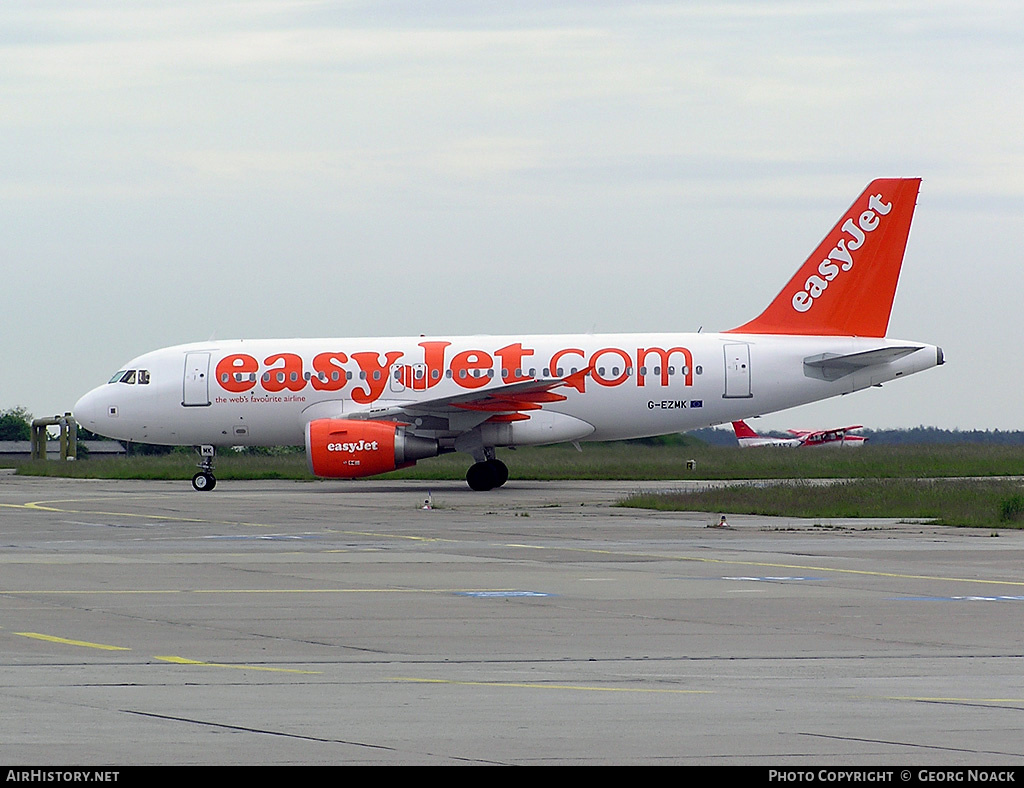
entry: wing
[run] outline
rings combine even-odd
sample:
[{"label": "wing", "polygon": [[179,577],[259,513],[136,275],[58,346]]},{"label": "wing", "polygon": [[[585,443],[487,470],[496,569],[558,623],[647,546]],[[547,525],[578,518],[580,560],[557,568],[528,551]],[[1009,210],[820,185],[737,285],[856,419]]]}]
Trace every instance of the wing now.
[{"label": "wing", "polygon": [[795,437],[812,441],[825,439],[827,437],[833,436],[838,439],[843,437],[846,432],[862,429],[862,425],[855,425],[846,427],[812,431],[804,430],[787,430],[787,432]]},{"label": "wing", "polygon": [[565,401],[569,398],[555,390],[564,387],[582,391],[584,378],[591,372],[591,366],[563,378],[537,379],[484,388],[452,396],[419,401],[393,402],[385,406],[345,413],[343,418],[362,420],[385,420],[408,424],[416,434],[439,436],[463,433],[485,422],[500,423],[528,420],[531,412],[541,410],[545,404]]}]

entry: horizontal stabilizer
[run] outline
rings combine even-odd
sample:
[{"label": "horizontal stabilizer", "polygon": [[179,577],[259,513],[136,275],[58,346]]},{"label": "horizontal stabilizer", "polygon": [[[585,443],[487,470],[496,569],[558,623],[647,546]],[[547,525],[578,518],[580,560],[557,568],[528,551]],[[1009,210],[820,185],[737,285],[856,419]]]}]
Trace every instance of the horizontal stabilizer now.
[{"label": "horizontal stabilizer", "polygon": [[834,381],[864,368],[892,362],[921,349],[917,347],[890,347],[844,355],[828,353],[808,357],[803,360],[805,376],[828,381]]}]

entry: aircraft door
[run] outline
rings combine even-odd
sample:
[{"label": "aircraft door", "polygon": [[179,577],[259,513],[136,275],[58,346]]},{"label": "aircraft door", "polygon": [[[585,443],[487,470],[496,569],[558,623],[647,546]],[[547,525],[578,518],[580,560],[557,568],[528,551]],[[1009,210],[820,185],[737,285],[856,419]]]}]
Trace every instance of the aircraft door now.
[{"label": "aircraft door", "polygon": [[186,354],[184,369],[182,405],[187,407],[210,406],[209,391],[209,375],[210,353],[206,352],[191,352]]},{"label": "aircraft door", "polygon": [[397,393],[405,392],[406,384],[405,380],[406,372],[406,368],[401,365],[396,365],[391,368],[389,372],[389,387],[392,392]]},{"label": "aircraft door", "polygon": [[411,387],[415,390],[425,390],[427,386],[427,365],[424,363],[416,363],[411,366]]},{"label": "aircraft door", "polygon": [[734,343],[724,345],[725,377],[725,387],[724,398],[752,398],[751,388],[749,343]]},{"label": "aircraft door", "polygon": [[390,376],[390,388],[393,393],[400,393],[406,391],[407,387],[417,391],[426,389],[427,366],[424,362],[410,365],[401,365],[393,367]]}]

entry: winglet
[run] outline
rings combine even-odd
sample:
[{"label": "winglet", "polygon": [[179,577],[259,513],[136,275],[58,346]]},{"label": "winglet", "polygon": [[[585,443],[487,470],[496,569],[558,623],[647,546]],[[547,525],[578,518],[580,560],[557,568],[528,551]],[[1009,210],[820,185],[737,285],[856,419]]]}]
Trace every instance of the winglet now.
[{"label": "winglet", "polygon": [[879,179],[872,182],[843,216],[785,287],[759,317],[726,333],[885,337],[921,180],[914,179]]}]

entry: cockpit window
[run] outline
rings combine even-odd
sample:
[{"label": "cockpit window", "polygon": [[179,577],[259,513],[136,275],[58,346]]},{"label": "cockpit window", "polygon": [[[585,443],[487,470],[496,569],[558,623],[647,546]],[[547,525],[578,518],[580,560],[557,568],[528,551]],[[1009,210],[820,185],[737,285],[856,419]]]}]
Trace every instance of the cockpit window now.
[{"label": "cockpit window", "polygon": [[146,385],[150,383],[151,379],[150,370],[141,369],[139,370],[119,370],[108,380],[108,384],[118,383]]},{"label": "cockpit window", "polygon": [[148,384],[150,381],[150,374],[148,370],[120,370],[112,376],[108,383],[143,384]]}]

